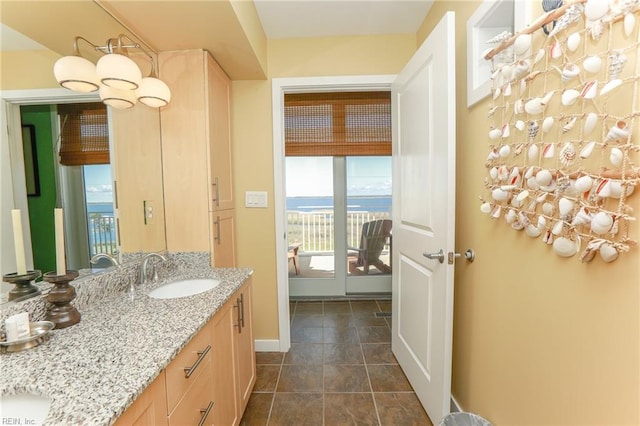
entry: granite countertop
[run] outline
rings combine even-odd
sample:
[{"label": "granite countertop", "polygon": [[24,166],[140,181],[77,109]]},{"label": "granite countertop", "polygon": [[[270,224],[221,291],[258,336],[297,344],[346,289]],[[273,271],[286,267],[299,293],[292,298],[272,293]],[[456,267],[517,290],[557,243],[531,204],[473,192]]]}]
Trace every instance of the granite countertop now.
[{"label": "granite countertop", "polygon": [[[204,269],[188,273],[180,272],[171,274],[157,283],[137,287],[133,300],[127,291],[109,296],[81,310],[81,322],[65,329],[54,330],[42,345],[22,352],[1,354],[0,394],[34,393],[51,398],[52,402],[45,425],[110,425],[120,416],[253,272],[248,268],[228,269]],[[147,296],[148,291],[165,283],[188,278],[213,278],[221,280],[221,284],[212,290],[189,297],[173,299],[154,299]]]}]

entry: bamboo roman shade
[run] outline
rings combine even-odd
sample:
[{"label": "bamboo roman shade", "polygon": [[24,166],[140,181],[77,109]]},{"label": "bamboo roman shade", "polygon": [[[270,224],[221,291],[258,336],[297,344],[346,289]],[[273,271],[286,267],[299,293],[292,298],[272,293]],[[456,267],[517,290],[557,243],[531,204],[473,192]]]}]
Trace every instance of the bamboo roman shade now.
[{"label": "bamboo roman shade", "polygon": [[60,164],[64,165],[73,166],[110,163],[107,115],[106,106],[102,103],[82,103],[78,104],[63,104],[57,105],[61,125],[60,158]]},{"label": "bamboo roman shade", "polygon": [[392,136],[391,127],[391,99],[390,92],[342,92],[285,94],[284,98],[285,156],[388,156],[392,154],[391,142]]}]

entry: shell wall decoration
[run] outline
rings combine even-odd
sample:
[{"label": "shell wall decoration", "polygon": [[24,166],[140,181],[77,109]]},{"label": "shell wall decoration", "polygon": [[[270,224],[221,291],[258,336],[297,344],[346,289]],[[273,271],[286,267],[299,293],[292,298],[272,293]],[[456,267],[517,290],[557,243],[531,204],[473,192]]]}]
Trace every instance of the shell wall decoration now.
[{"label": "shell wall decoration", "polygon": [[[505,225],[549,246],[550,251],[559,256],[590,262],[597,256],[603,262],[611,262],[638,245],[628,236],[636,218],[628,202],[640,181],[640,32],[636,23],[640,16],[640,0],[569,0],[556,10],[552,11],[499,47],[484,53],[492,63],[492,101],[488,113],[489,128],[487,132],[488,147],[485,165],[487,169],[480,209],[492,219],[505,221]],[[513,50],[513,56],[498,55],[506,46]],[[548,35],[539,30],[543,25]]]}]

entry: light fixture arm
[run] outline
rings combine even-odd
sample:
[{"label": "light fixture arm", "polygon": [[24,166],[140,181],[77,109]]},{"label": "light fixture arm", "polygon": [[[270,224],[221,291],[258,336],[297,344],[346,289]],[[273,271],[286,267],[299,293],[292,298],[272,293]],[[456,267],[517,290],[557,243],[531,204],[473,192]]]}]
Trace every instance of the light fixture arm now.
[{"label": "light fixture arm", "polygon": [[78,41],[81,40],[85,42],[91,46],[96,50],[100,49],[99,48],[99,47],[89,41],[85,38],[81,36],[77,36],[74,38],[73,47],[73,55],[76,56],[82,57],[79,50]]}]

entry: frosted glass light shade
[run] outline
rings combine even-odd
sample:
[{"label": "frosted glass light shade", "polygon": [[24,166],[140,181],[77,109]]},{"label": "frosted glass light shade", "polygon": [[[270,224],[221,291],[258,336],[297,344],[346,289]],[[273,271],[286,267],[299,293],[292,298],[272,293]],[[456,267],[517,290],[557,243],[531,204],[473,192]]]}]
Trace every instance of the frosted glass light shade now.
[{"label": "frosted glass light shade", "polygon": [[111,87],[105,86],[101,86],[99,92],[100,97],[104,104],[108,105],[116,109],[126,109],[130,108],[134,106],[136,102],[135,92],[131,90],[122,89],[118,89]]},{"label": "frosted glass light shade", "polygon": [[140,85],[142,78],[141,71],[134,61],[123,55],[114,53],[105,55],[99,59],[96,65],[97,74],[100,81],[105,85],[113,88],[120,89],[135,90]]},{"label": "frosted glass light shade", "polygon": [[54,75],[57,81],[62,87],[78,92],[86,93],[98,90],[101,85],[96,72],[96,67],[91,61],[79,56],[65,56],[56,61],[53,69]]},{"label": "frosted glass light shade", "polygon": [[144,77],[138,89],[135,91],[138,101],[150,107],[161,107],[166,105],[170,102],[171,94],[169,87],[164,82],[157,78],[153,77]]}]

